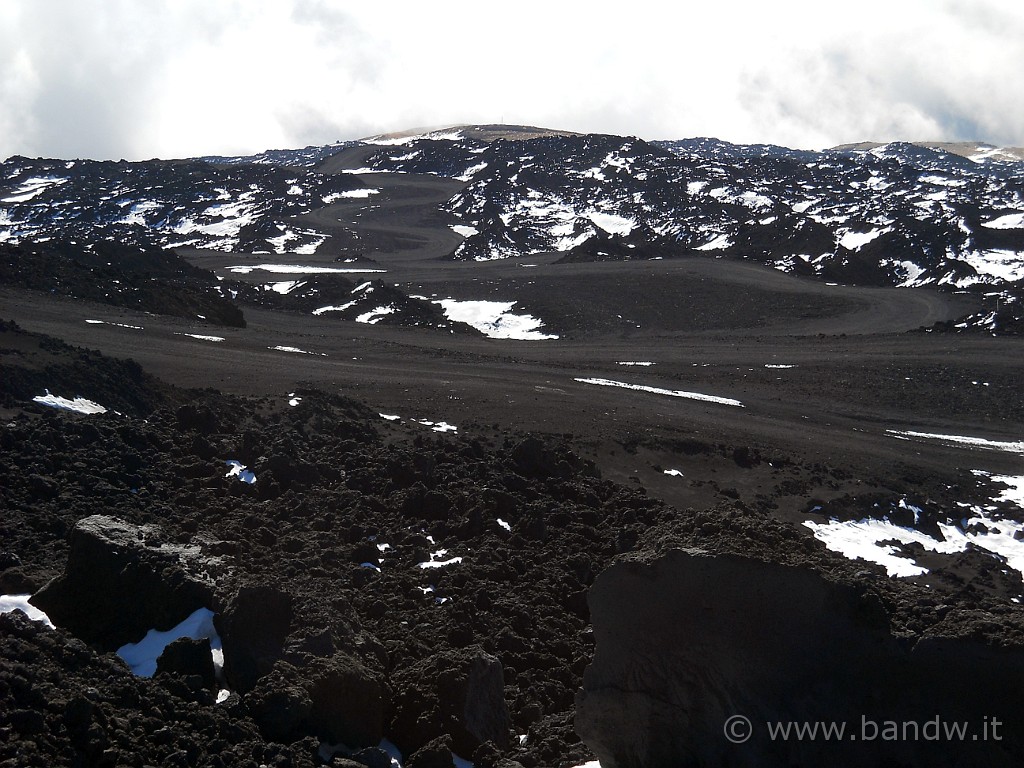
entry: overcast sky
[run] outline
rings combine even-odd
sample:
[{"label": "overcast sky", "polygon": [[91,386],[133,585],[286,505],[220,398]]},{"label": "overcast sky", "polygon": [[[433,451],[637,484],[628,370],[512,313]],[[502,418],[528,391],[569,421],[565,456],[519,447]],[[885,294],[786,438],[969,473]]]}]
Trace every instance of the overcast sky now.
[{"label": "overcast sky", "polygon": [[1024,146],[1024,4],[1018,0],[861,0],[856,3],[748,0],[591,2],[518,0],[507,3],[409,0],[0,0],[0,159],[14,154],[67,158],[134,159],[256,152],[266,148],[306,146],[421,126],[500,122],[640,136],[649,139],[712,136],[735,142],[766,142],[813,149],[858,140],[985,140],[996,144]]}]

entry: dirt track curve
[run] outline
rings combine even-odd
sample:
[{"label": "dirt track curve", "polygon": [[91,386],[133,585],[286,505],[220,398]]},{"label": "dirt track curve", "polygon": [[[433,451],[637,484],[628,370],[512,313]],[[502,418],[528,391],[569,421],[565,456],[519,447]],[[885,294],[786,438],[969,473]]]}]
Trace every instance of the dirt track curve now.
[{"label": "dirt track curve", "polygon": [[[553,433],[572,433],[592,445],[595,455],[608,454],[622,441],[637,436],[652,442],[689,435],[791,450],[822,459],[855,457],[872,466],[899,461],[941,467],[961,462],[966,452],[934,445],[908,446],[886,434],[887,428],[1017,439],[1024,421],[1021,409],[1007,410],[1005,394],[1017,386],[1014,361],[1021,359],[1021,342],[916,331],[973,309],[968,298],[928,290],[862,288],[828,285],[748,264],[700,258],[590,264],[556,264],[556,253],[495,262],[464,263],[441,259],[459,240],[438,206],[462,185],[446,179],[370,173],[362,178],[380,194],[325,207],[306,216],[306,222],[337,238],[354,233],[365,257],[387,272],[380,276],[410,293],[446,298],[517,301],[516,310],[531,312],[562,338],[536,342],[464,337],[424,329],[374,326],[247,307],[247,329],[227,329],[3,290],[4,313],[26,327],[116,356],[135,358],[149,370],[173,383],[249,394],[286,393],[306,383],[360,397],[382,411],[457,423],[500,424]],[[737,399],[744,408],[578,382],[583,377]],[[224,267],[260,257],[204,252],[189,255],[195,263],[237,280]],[[90,318],[143,326],[145,331],[85,323]],[[303,264],[333,264],[333,258],[321,254],[293,258]],[[328,169],[360,165],[358,153],[328,163]],[[635,468],[656,488],[665,483],[646,467]],[[224,336],[224,343],[203,342],[181,333]],[[275,346],[296,347],[315,354],[279,352]],[[245,277],[264,282],[279,278],[257,273]],[[651,366],[621,366],[620,362],[652,362]]]}]

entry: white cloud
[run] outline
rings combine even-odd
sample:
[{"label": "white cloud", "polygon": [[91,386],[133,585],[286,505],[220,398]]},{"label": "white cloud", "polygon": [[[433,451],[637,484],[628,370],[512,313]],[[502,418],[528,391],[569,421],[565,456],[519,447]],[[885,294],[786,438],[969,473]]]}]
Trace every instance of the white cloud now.
[{"label": "white cloud", "polygon": [[723,0],[713,4],[667,4],[644,0],[616,6],[581,2],[493,4],[455,0],[436,5],[409,0],[357,5],[335,0],[150,0],[6,0],[0,7],[0,158],[12,154],[141,158],[258,151],[270,147],[320,143],[413,126],[499,121],[664,138],[711,135],[734,141],[769,141],[797,146],[819,146],[862,139],[973,138],[1024,145],[1024,88],[1018,74],[1024,55],[1024,8],[1014,0],[865,0],[852,7],[792,0],[775,3]]},{"label": "white cloud", "polygon": [[938,3],[911,0],[886,13],[863,5],[836,25],[819,29],[809,43],[791,49],[784,62],[747,72],[741,89],[755,123],[780,136],[782,141],[807,146],[871,139],[977,139],[1020,144],[1024,139],[1024,91],[1016,74],[1024,60],[1024,12],[1017,5],[996,25],[980,22],[1010,8],[1000,2]]}]

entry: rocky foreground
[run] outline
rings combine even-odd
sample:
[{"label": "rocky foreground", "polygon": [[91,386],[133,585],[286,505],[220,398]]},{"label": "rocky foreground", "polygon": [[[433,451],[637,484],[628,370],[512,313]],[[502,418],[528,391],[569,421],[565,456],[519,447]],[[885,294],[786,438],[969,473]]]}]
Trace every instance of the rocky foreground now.
[{"label": "rocky foreground", "polygon": [[[137,367],[4,324],[2,328],[0,594],[30,594],[57,629],[12,612],[0,616],[0,766],[102,765],[239,766],[390,766],[395,748],[410,768],[451,765],[457,757],[481,767],[577,766],[597,756],[604,768],[697,765],[1019,765],[1024,758],[1024,736],[1016,702],[1024,668],[1024,615],[1003,595],[1015,591],[1006,572],[989,556],[973,576],[978,588],[931,588],[887,578],[885,569],[832,554],[805,529],[727,497],[711,508],[680,510],[649,498],[642,489],[611,482],[563,441],[483,426],[397,423],[348,398],[308,389],[277,397],[239,397],[167,386]],[[723,721],[738,713],[754,720],[950,720],[1001,724],[1000,738],[860,743],[773,741],[759,730],[743,745],[724,738]],[[170,644],[150,677],[136,675],[123,658],[125,645],[196,615],[208,608],[214,632]],[[83,414],[33,401],[47,388],[68,393],[87,389],[108,412]],[[740,449],[732,457],[738,467],[759,459]]]}]

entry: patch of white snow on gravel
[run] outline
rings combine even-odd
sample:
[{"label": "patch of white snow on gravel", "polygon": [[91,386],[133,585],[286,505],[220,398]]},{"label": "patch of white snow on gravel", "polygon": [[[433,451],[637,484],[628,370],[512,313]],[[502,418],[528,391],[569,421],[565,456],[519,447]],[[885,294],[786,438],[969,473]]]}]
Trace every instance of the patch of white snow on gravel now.
[{"label": "patch of white snow on gravel", "polygon": [[538,340],[557,339],[558,335],[542,333],[539,329],[544,325],[541,320],[525,314],[513,314],[511,311],[517,302],[483,301],[464,301],[447,299],[434,302],[441,305],[447,318],[452,321],[465,323],[475,328],[491,338],[526,340]]},{"label": "patch of white snow on gravel", "polygon": [[721,397],[694,392],[666,389],[622,382],[601,378],[575,378],[574,380],[581,383],[602,386],[616,387],[662,395],[689,399],[737,407],[744,407],[740,401],[734,399]]},{"label": "patch of white snow on gravel", "polygon": [[105,407],[85,398],[79,397],[70,399],[50,394],[49,390],[46,390],[46,394],[34,397],[33,401],[39,404],[63,410],[67,410],[83,414],[100,414],[108,412]]}]

